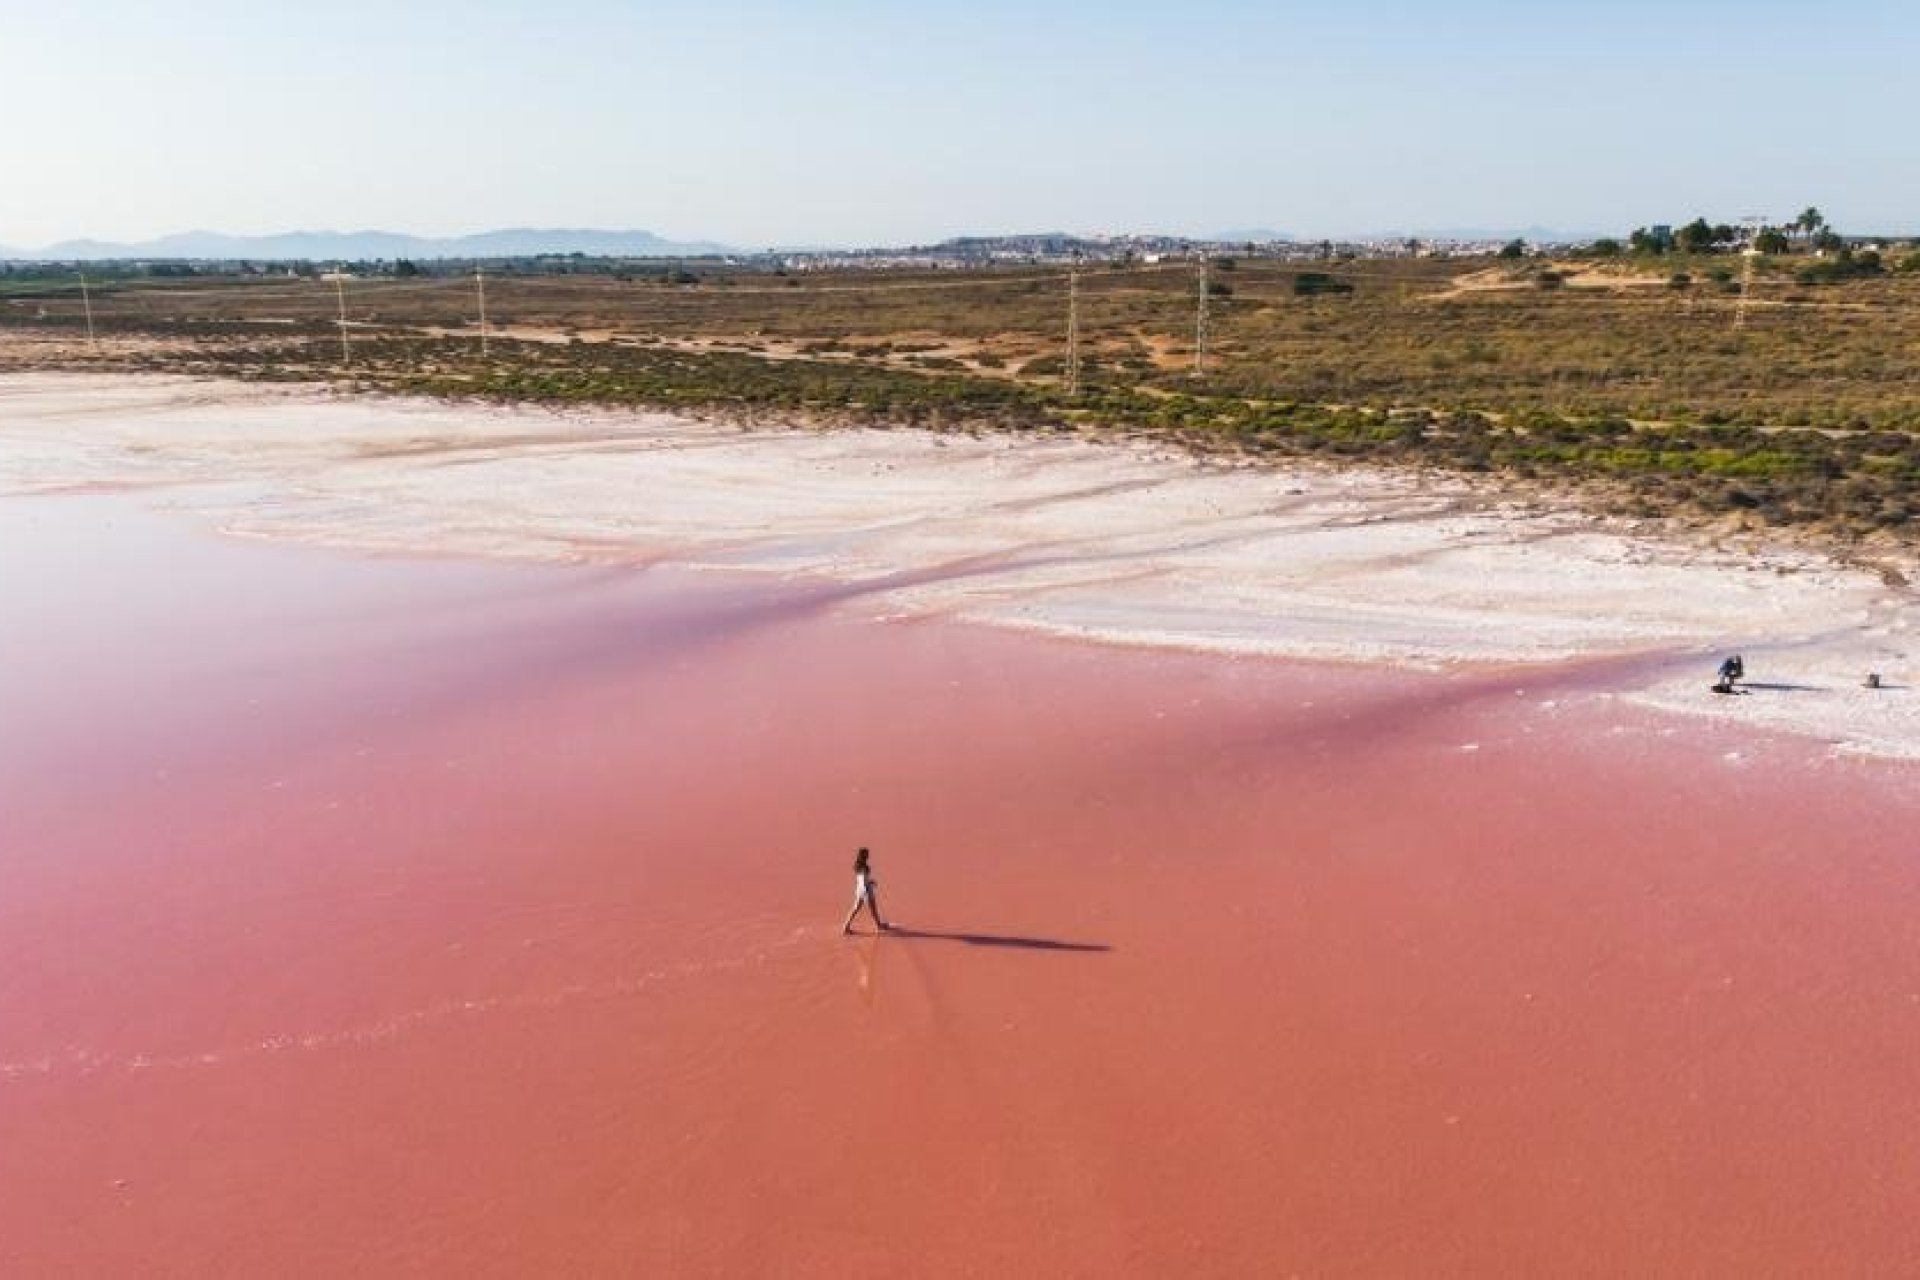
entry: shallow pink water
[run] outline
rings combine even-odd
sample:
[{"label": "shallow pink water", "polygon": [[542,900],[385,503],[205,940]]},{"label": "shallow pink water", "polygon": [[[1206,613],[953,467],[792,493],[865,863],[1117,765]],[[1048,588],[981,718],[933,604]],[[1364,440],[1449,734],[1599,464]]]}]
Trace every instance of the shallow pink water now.
[{"label": "shallow pink water", "polygon": [[[1903,1270],[1920,1246],[1909,1208],[1920,1198],[1920,977],[1915,772],[1626,713],[1593,693],[1605,670],[1415,678],[1077,645],[940,624],[863,621],[857,592],[622,572],[374,560],[216,540],[121,497],[0,501],[0,975],[0,1269],[11,1273],[960,1274],[1859,1273]],[[853,845],[871,844],[886,906],[914,935],[841,939]]]}]

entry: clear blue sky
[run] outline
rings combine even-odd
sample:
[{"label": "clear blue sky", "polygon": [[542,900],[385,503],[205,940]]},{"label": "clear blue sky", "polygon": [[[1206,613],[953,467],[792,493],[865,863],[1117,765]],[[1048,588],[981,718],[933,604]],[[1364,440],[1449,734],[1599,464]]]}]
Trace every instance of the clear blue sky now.
[{"label": "clear blue sky", "polygon": [[335,4],[243,0],[0,0],[0,244],[29,249],[73,235],[125,240],[184,230],[381,229],[443,235],[514,225],[642,229],[739,245],[901,243],[971,232],[1272,229],[1311,234],[1480,226],[1612,231],[1656,221],[1794,214],[1811,202],[1847,232],[1920,230],[1920,3],[1687,0],[1572,5],[1348,0],[1344,3],[902,2],[653,4],[643,0],[336,0]]}]

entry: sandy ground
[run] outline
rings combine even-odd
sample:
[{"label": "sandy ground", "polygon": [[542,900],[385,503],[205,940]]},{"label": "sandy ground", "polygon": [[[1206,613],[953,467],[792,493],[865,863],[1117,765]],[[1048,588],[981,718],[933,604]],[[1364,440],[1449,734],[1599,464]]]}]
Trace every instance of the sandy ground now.
[{"label": "sandy ground", "polygon": [[[0,374],[0,493],[151,485],[182,486],[174,499],[239,534],[383,551],[613,563],[656,562],[833,579],[867,613],[944,616],[1133,644],[1431,667],[1555,662],[1578,656],[1641,656],[1617,673],[1615,693],[1667,709],[1813,736],[1842,751],[1920,756],[1910,591],[1795,548],[1709,547],[1703,541],[1605,532],[1577,514],[1492,504],[1457,482],[1374,472],[1222,468],[1148,446],[1052,437],[936,435],[913,431],[744,429],[643,414],[492,409],[175,379],[61,374]],[[1721,654],[1743,652],[1753,692],[1729,699],[1706,692]],[[1871,670],[1886,687],[1862,687]]]}]

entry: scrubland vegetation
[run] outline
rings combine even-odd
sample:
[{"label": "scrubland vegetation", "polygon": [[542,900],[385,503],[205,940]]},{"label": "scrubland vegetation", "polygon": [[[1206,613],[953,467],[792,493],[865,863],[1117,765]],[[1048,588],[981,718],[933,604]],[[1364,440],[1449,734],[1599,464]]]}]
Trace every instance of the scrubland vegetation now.
[{"label": "scrubland vegetation", "polygon": [[[1062,270],[784,275],[686,263],[653,273],[488,276],[488,351],[482,355],[472,279],[128,280],[96,284],[90,293],[98,345],[87,347],[77,281],[52,279],[0,282],[0,363],[161,369],[269,379],[333,379],[393,392],[576,404],[640,405],[812,422],[855,420],[940,427],[1140,431],[1221,455],[1365,460],[1514,478],[1585,494],[1618,515],[1809,527],[1838,539],[1913,537],[1920,510],[1920,273],[1853,249],[1756,257],[1744,307],[1741,259],[1714,252],[1713,229],[1681,228],[1699,250],[1606,251],[1553,263],[1521,253],[1473,260],[1367,260],[1302,266],[1257,259],[1210,264],[1204,361],[1195,359],[1200,286],[1194,264],[1090,267],[1079,272],[1080,387],[1066,386],[1067,281]],[[344,292],[347,320],[344,354],[337,312]]]}]

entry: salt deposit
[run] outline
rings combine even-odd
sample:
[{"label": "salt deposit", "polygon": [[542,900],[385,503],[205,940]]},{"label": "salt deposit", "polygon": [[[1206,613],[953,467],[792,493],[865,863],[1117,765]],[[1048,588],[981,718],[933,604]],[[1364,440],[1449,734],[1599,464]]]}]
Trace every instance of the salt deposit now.
[{"label": "salt deposit", "polygon": [[[1366,470],[1220,466],[1147,444],[1056,436],[936,434],[916,430],[748,428],[635,412],[506,408],[336,395],[323,390],[110,375],[0,374],[0,493],[125,486],[178,486],[173,502],[234,534],[314,542],[381,552],[643,563],[826,577],[849,584],[849,604],[882,615],[944,615],[1124,643],[1430,667],[1644,654],[1660,659],[1624,669],[1614,691],[1667,708],[1820,737],[1844,751],[1920,756],[1909,591],[1805,549],[1712,547],[1699,538],[1606,532],[1578,512],[1494,501],[1461,481]],[[1706,692],[1721,653],[1744,653],[1753,694],[1727,699]],[[1884,688],[1863,688],[1867,671],[1882,673]]]}]

